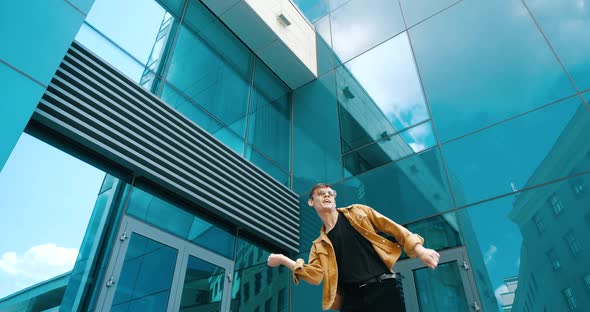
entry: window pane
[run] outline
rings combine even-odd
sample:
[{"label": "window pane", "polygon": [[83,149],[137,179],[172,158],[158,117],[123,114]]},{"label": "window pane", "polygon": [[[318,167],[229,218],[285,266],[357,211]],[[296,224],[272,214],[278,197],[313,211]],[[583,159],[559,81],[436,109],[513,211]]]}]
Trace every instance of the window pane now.
[{"label": "window pane", "polygon": [[161,98],[168,104],[208,132],[214,134],[224,126],[210,114],[197,104],[192,101],[185,95],[179,92],[173,87],[168,84],[165,84],[162,91]]},{"label": "window pane", "polygon": [[[463,242],[460,231],[458,219],[455,213],[447,213],[405,225],[405,227],[413,233],[417,233],[425,239],[425,247],[437,250],[441,250],[456,247],[462,246]],[[408,257],[403,249],[401,259]],[[387,237],[394,241],[396,240],[392,237]]]},{"label": "window pane", "polygon": [[391,162],[414,154],[434,146],[436,144],[430,122],[409,129],[399,134],[384,138],[368,146],[346,154],[342,157],[345,169],[345,177],[349,177]]},{"label": "window pane", "polygon": [[134,188],[131,193],[128,203],[127,210],[128,214],[184,239],[188,240],[198,245],[223,255],[229,258],[233,258],[235,236],[176,206],[170,203],[152,195],[138,188]]},{"label": "window pane", "polygon": [[271,269],[274,276],[272,280],[268,280],[265,276],[270,272],[266,263],[255,265],[237,270],[234,275],[234,284],[232,296],[231,312],[248,311],[252,311],[252,307],[258,307],[261,312],[270,309],[270,311],[289,311],[287,303],[279,304],[281,293],[288,289],[290,281],[290,271],[283,266]]},{"label": "window pane", "polygon": [[189,312],[205,308],[206,310],[212,309],[219,310],[223,294],[223,285],[225,278],[225,269],[212,264],[193,256],[189,256],[182,291],[180,307],[180,311],[184,311]]},{"label": "window pane", "polygon": [[278,163],[285,170],[289,170],[291,139],[291,90],[265,65],[260,61],[256,63],[253,94],[250,112],[248,138],[249,142]]},{"label": "window pane", "polygon": [[349,62],[344,66],[337,69],[338,98],[340,106],[340,111],[343,151],[347,151],[371,142],[384,136],[393,134],[413,125],[427,120],[429,117],[408,39],[406,31],[397,36]]},{"label": "window pane", "polygon": [[165,311],[168,303],[178,251],[175,249],[132,232],[120,276],[117,281],[115,294],[110,310],[115,311]]},{"label": "window pane", "polygon": [[339,59],[339,61],[343,63],[401,32],[405,29],[398,3],[394,1],[384,0],[379,0],[371,1],[371,5],[367,5],[364,0],[352,0],[331,13],[332,36],[334,49]]},{"label": "window pane", "polygon": [[[590,114],[575,96],[569,99],[530,113],[450,143],[443,145],[443,152],[450,174],[456,178],[452,180],[454,190],[463,196],[456,196],[457,205],[461,206],[498,195],[529,187],[568,175],[571,172],[563,167],[571,168],[577,173],[590,169],[590,163],[582,161],[578,163],[579,155],[590,149],[590,141],[584,138],[590,130]],[[557,170],[558,165],[561,169]]]},{"label": "window pane", "polygon": [[356,203],[369,205],[398,223],[403,224],[453,208],[451,197],[442,165],[440,161],[438,149],[433,149],[414,156],[360,175],[345,182],[342,191],[338,189],[338,206],[344,206]]},{"label": "window pane", "polygon": [[590,38],[590,17],[587,6],[590,5],[590,1],[586,0],[568,0],[559,2],[535,1],[528,1],[527,3],[529,8],[547,37],[566,68],[581,91],[590,88],[590,63],[587,56],[590,54],[590,41],[586,39]]},{"label": "window pane", "polygon": [[190,98],[241,136],[245,135],[245,123],[250,85],[250,76],[244,76],[214,50],[211,49],[204,39],[182,25],[171,59],[166,79],[176,88]]},{"label": "window pane", "polygon": [[263,170],[285,186],[289,187],[290,176],[289,173],[277,165],[277,163],[270,159],[266,156],[261,153],[254,148],[248,145],[245,157],[258,167]]},{"label": "window pane", "polygon": [[296,192],[305,192],[319,181],[330,182],[339,180],[342,175],[342,168],[340,163],[341,155],[339,143],[338,115],[336,106],[335,79],[334,73],[330,72],[294,91],[294,130],[293,168],[294,180],[293,187]]},{"label": "window pane", "polygon": [[[496,302],[483,304],[484,310],[497,310],[497,306],[503,303],[493,293],[502,289],[505,279],[512,277],[518,280],[518,289],[512,310],[523,311],[525,302],[529,301],[530,311],[568,311],[568,304],[559,296],[555,296],[555,289],[562,289],[576,284],[575,292],[582,286],[578,279],[588,273],[586,264],[590,260],[589,255],[583,251],[573,258],[563,236],[570,231],[576,233],[576,238],[590,237],[590,231],[584,219],[584,214],[590,206],[590,197],[586,197],[582,202],[574,197],[569,188],[569,181],[565,180],[460,210],[458,216],[482,300],[488,298]],[[546,235],[540,236],[533,218],[536,213],[553,213],[547,205],[549,198],[554,192],[567,193],[567,197],[562,198],[564,204],[573,208],[564,210],[561,216],[546,224]],[[584,302],[577,302],[581,310],[590,309],[590,301],[584,298]],[[543,279],[537,281],[540,285],[535,289],[532,274]],[[550,289],[541,285],[553,285]]]},{"label": "window pane", "polygon": [[293,0],[293,2],[304,15],[310,22],[314,22],[321,18],[329,13],[329,0]]},{"label": "window pane", "polygon": [[458,0],[400,0],[404,17],[408,27],[411,27],[429,17],[437,13],[446,8],[454,3],[459,2]]},{"label": "window pane", "polygon": [[[433,17],[409,30],[418,66],[432,113],[441,141],[445,141],[570,95],[575,92],[570,82],[526,10],[521,1],[504,1],[500,3],[484,1],[462,1],[441,14]],[[498,29],[510,29],[510,31],[498,31]]]},{"label": "window pane", "polygon": [[318,77],[329,71],[335,67],[335,57],[334,52],[331,47],[332,43],[330,27],[330,20],[328,15],[315,24],[316,34],[316,39],[318,70]]}]

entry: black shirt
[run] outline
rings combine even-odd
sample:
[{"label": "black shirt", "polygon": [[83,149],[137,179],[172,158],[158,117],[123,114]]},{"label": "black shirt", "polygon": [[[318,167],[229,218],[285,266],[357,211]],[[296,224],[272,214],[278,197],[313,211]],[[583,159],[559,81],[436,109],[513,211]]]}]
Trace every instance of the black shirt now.
[{"label": "black shirt", "polygon": [[337,221],[333,229],[328,232],[327,235],[333,245],[336,257],[338,269],[338,279],[339,283],[357,283],[377,276],[381,274],[391,272],[377,254],[370,242],[366,239],[353,227],[345,216],[339,212]]}]

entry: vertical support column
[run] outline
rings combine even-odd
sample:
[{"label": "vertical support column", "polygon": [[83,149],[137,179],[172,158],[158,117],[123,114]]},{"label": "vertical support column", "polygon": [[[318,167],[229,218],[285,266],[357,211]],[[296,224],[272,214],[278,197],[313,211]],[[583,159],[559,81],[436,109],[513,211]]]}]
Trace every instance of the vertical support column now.
[{"label": "vertical support column", "polygon": [[33,113],[47,86],[76,35],[92,5],[95,0],[51,0],[39,1],[26,0],[22,1],[0,1],[0,32],[2,39],[0,46],[0,171],[4,165]]}]

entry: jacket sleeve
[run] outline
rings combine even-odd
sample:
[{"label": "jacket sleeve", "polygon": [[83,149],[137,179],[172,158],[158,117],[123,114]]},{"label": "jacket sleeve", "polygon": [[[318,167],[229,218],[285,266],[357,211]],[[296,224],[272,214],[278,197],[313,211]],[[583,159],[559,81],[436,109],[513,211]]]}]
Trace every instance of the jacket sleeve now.
[{"label": "jacket sleeve", "polygon": [[362,205],[358,205],[365,211],[371,223],[380,231],[393,236],[399,244],[401,244],[409,257],[414,258],[417,256],[415,249],[418,244],[423,245],[425,240],[420,235],[412,233],[406,228],[400,225],[376,211],[370,207]]},{"label": "jacket sleeve", "polygon": [[319,285],[323,279],[323,269],[318,255],[315,246],[312,246],[309,257],[309,260],[307,264],[305,264],[303,259],[297,259],[296,264],[293,270],[293,277],[295,284],[299,284],[299,279],[302,279],[306,281],[311,284]]}]

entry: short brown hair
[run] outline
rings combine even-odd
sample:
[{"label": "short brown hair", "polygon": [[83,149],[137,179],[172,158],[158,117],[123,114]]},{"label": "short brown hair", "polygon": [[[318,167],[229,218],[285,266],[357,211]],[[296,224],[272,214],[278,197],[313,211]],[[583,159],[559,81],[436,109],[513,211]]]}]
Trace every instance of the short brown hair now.
[{"label": "short brown hair", "polygon": [[309,198],[312,199],[315,191],[316,189],[327,188],[333,189],[331,185],[324,183],[317,183],[317,184],[313,186],[309,193]]}]

